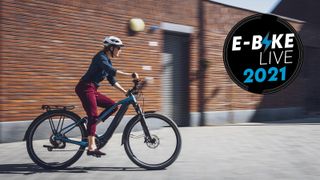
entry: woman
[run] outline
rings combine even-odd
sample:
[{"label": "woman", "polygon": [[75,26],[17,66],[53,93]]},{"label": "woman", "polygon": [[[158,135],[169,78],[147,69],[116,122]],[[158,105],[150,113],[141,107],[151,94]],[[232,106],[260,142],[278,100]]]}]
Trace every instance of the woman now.
[{"label": "woman", "polygon": [[[88,146],[87,155],[91,155],[97,157],[105,154],[96,148],[95,141],[96,126],[98,119],[98,113],[97,106],[102,107],[107,109],[113,106],[115,103],[114,101],[98,92],[97,91],[98,87],[100,86],[100,82],[106,78],[112,86],[116,87],[120,91],[126,96],[127,91],[118,83],[114,76],[119,75],[130,76],[133,74],[123,72],[114,68],[110,59],[110,58],[119,57],[121,49],[124,45],[120,39],[114,36],[110,36],[105,38],[103,42],[104,48],[94,56],[88,70],[78,83],[75,90],[81,101],[84,109],[88,117],[87,129],[88,133]],[[109,116],[117,110],[116,108]]]}]

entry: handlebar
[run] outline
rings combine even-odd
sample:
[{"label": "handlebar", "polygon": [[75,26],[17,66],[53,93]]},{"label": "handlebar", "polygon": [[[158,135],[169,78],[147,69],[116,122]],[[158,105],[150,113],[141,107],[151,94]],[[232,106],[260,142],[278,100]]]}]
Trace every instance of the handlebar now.
[{"label": "handlebar", "polygon": [[147,83],[147,81],[145,80],[141,80],[137,78],[137,76],[134,77],[133,75],[131,76],[136,79],[133,80],[134,85],[131,90],[130,88],[127,93],[127,97],[130,93],[134,95],[140,94],[138,93],[144,88]]}]

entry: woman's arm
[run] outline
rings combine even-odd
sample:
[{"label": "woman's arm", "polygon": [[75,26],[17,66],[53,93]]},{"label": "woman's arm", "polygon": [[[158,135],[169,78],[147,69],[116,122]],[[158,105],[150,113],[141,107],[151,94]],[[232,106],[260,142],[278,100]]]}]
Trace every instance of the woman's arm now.
[{"label": "woman's arm", "polygon": [[115,88],[116,86],[116,89],[120,90],[122,92],[126,95],[127,92],[117,81],[114,85]]},{"label": "woman's arm", "polygon": [[118,70],[117,71],[118,76],[119,74],[122,75],[127,76],[131,76],[131,73],[128,73]]},{"label": "woman's arm", "polygon": [[[117,70],[117,74],[123,74],[121,75],[131,76],[133,79],[138,80],[139,78],[139,77],[138,73],[127,73]],[[117,82],[114,83],[116,84],[112,85],[115,87],[126,95],[127,93],[127,91]]]},{"label": "woman's arm", "polygon": [[139,78],[139,77],[138,73],[134,72],[135,73],[126,73],[122,71],[118,70],[117,69],[117,74],[119,74],[127,76],[131,76],[134,80],[138,80]]}]

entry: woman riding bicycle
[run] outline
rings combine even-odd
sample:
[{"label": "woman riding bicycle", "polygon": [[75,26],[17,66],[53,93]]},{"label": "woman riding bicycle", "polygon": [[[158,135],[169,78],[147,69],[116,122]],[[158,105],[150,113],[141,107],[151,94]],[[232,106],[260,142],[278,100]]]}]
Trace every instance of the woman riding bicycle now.
[{"label": "woman riding bicycle", "polygon": [[[121,47],[124,46],[121,40],[114,36],[108,36],[103,40],[104,48],[96,54],[93,58],[88,70],[80,80],[75,89],[75,91],[79,97],[88,117],[87,129],[88,135],[88,146],[87,155],[91,155],[97,157],[105,154],[96,148],[95,140],[96,128],[98,120],[98,111],[97,106],[102,107],[106,109],[106,110],[113,106],[116,103],[114,101],[98,92],[96,91],[100,85],[99,83],[106,78],[112,86],[113,86],[124,94],[126,95],[127,91],[118,83],[115,77],[117,75],[131,76],[131,73],[126,73],[122,71],[116,69],[112,66],[112,62],[110,58],[119,57],[121,52]],[[108,117],[118,109],[116,108]],[[136,79],[139,76],[136,74]]]}]

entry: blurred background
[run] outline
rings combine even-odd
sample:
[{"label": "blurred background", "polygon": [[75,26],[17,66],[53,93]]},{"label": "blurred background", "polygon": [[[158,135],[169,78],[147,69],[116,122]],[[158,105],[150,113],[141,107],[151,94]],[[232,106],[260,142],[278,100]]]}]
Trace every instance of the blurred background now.
[{"label": "blurred background", "polygon": [[[105,36],[112,35],[119,37],[125,44],[120,58],[113,59],[113,64],[117,69],[127,72],[136,72],[152,81],[144,91],[144,111],[157,110],[173,118],[179,126],[200,126],[247,122],[269,122],[298,119],[318,116],[320,104],[319,62],[320,50],[320,15],[319,11],[320,1],[303,0],[303,8],[300,0],[271,0],[266,2],[225,0],[170,0],[166,1],[122,0],[93,0],[89,1],[79,0],[1,0],[1,46],[0,53],[1,85],[0,142],[20,141],[29,123],[44,111],[40,108],[42,104],[76,105],[75,113],[85,116],[81,103],[74,91],[77,82],[86,71],[94,55],[102,49],[102,41]],[[290,86],[275,94],[263,96],[244,91],[231,81],[224,67],[223,58],[223,47],[225,38],[233,26],[242,19],[255,13],[270,13],[283,17],[298,31],[303,41],[305,54],[303,67],[298,77]],[[99,90],[116,101],[125,97],[105,81]],[[118,77],[118,81],[128,90],[132,85],[131,79]],[[127,118],[134,113],[129,111]],[[313,121],[320,122],[316,117]]]}]

